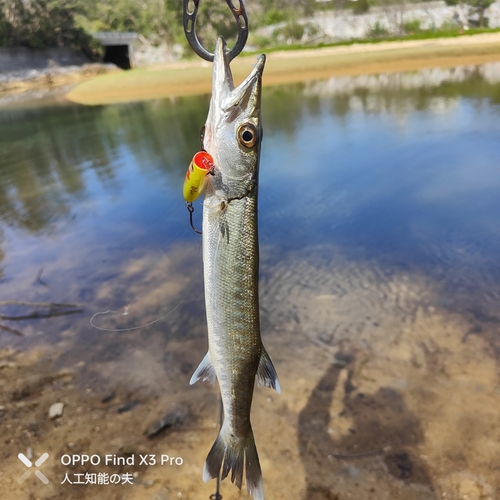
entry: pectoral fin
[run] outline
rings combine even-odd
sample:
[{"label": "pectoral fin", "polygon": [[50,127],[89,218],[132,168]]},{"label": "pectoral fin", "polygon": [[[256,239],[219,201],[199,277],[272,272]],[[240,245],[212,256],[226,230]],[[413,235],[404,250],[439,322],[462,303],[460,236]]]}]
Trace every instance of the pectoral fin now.
[{"label": "pectoral fin", "polygon": [[209,353],[207,353],[194,373],[191,378],[189,383],[192,385],[201,379],[204,381],[208,380],[210,383],[214,384],[216,379],[216,374],[214,369],[211,363]]},{"label": "pectoral fin", "polygon": [[276,371],[270,358],[267,352],[263,346],[257,373],[257,383],[259,386],[262,385],[276,390],[279,395],[281,390]]}]

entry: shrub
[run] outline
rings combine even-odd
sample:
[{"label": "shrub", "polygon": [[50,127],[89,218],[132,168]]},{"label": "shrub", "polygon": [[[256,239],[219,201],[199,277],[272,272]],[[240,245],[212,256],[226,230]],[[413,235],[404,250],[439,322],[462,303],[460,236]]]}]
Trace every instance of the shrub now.
[{"label": "shrub", "polygon": [[354,14],[363,14],[369,11],[370,7],[370,0],[352,0],[351,2],[352,10]]},{"label": "shrub", "polygon": [[409,21],[406,21],[403,25],[403,29],[404,33],[409,34],[413,34],[421,31],[421,21],[417,19]]},{"label": "shrub", "polygon": [[368,36],[374,38],[378,38],[385,37],[389,35],[389,32],[378,20],[373,27],[369,29]]},{"label": "shrub", "polygon": [[287,16],[284,10],[281,10],[273,7],[265,12],[262,21],[262,25],[270,25],[277,24],[281,22],[285,21]]},{"label": "shrub", "polygon": [[303,25],[294,20],[287,23],[281,30],[281,34],[288,40],[290,39],[296,41],[302,39],[305,30]]}]

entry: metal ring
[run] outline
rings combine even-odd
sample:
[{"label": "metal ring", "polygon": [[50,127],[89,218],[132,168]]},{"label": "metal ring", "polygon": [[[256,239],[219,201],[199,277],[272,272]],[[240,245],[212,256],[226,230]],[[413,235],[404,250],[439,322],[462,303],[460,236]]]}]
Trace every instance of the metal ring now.
[{"label": "metal ring", "polygon": [[[191,47],[198,56],[207,61],[213,62],[214,58],[214,54],[206,50],[202,45],[197,36],[195,28],[196,18],[200,0],[192,0],[194,4],[194,10],[191,12],[188,11],[188,5],[190,0],[183,0],[183,22],[185,35]],[[225,0],[238,24],[238,37],[235,45],[227,54],[228,61],[231,62],[235,57],[239,55],[245,46],[248,36],[248,19],[243,0],[239,0],[239,9],[233,5],[232,0]]]}]

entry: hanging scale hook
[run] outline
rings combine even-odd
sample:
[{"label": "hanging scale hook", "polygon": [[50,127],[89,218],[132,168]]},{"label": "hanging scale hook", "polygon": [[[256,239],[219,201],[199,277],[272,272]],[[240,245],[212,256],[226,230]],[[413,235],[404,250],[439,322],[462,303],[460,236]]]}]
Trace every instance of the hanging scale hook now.
[{"label": "hanging scale hook", "polygon": [[[202,45],[197,36],[195,28],[197,14],[200,0],[188,0],[183,0],[183,22],[185,35],[191,47],[198,56],[207,61],[213,62],[214,58],[214,54],[206,50]],[[225,0],[238,24],[238,37],[236,43],[227,55],[229,63],[242,52],[248,37],[248,19],[243,0],[238,1],[240,7],[235,7],[232,0]],[[194,9],[189,12],[189,2],[192,1],[194,4]]]}]

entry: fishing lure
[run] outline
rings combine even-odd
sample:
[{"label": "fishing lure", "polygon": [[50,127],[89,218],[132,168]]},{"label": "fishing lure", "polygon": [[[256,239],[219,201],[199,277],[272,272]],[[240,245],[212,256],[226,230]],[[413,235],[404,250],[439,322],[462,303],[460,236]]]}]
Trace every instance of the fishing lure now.
[{"label": "fishing lure", "polygon": [[183,194],[186,202],[191,203],[197,199],[202,193],[206,185],[207,175],[213,171],[214,167],[214,161],[211,155],[205,151],[200,151],[194,155],[186,173],[183,188]]}]

